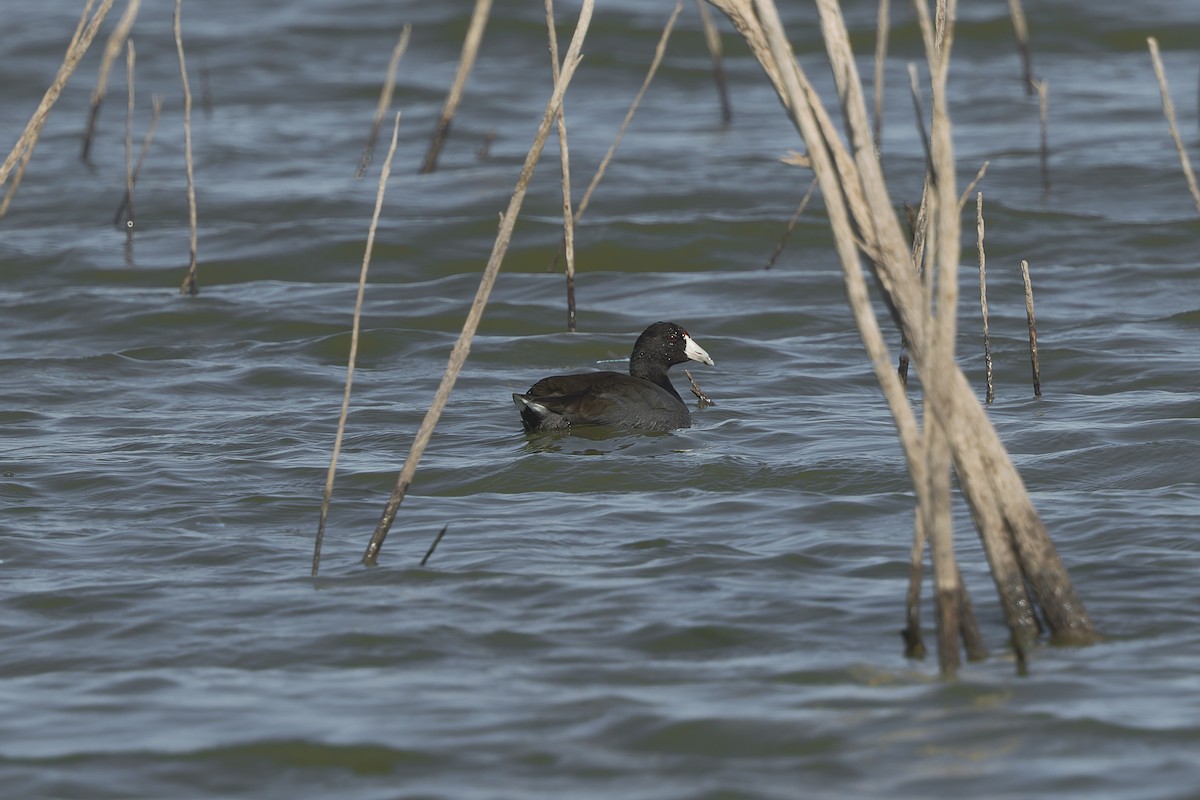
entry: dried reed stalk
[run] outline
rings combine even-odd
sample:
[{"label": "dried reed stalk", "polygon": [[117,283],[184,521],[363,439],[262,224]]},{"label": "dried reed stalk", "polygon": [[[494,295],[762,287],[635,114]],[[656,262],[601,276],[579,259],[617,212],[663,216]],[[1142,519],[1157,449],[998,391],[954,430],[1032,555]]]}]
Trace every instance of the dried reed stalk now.
[{"label": "dried reed stalk", "polygon": [[[941,372],[926,389],[934,404],[933,423],[944,431],[961,487],[984,544],[1014,643],[1020,647],[1037,635],[1038,623],[1025,588],[1027,582],[1052,635],[1059,641],[1082,644],[1095,640],[1091,623],[1009,457],[963,373],[945,354],[953,340],[929,318],[925,294],[891,203],[874,150],[856,67],[837,4],[831,0],[818,0],[823,32],[847,126],[846,145],[790,49],[772,0],[713,0],[739,30],[760,62],[806,143],[819,180],[844,273],[850,304],[873,367],[895,419],[916,493],[928,491],[928,465],[915,417],[889,359],[862,279],[859,250],[865,255],[894,318],[909,342],[912,356],[924,380],[934,370]],[[958,197],[954,190],[953,151],[940,145],[948,140],[948,119],[933,133],[933,193],[940,196],[940,209],[930,209],[931,250],[943,249],[925,261],[939,266],[939,294],[944,301],[958,257],[957,229]],[[930,26],[927,11],[921,28],[932,73],[945,69],[947,59],[939,58],[939,37],[948,35]],[[964,620],[971,614],[943,563],[939,592]],[[949,28],[954,18],[953,6],[943,12]],[[953,316],[952,310],[940,305],[942,316]],[[944,93],[944,78],[933,81]]]},{"label": "dried reed stalk", "polygon": [[444,105],[432,140],[419,171],[420,175],[435,171],[440,153],[447,137],[464,88],[477,56],[490,11],[492,0],[477,0],[474,9],[465,38],[455,79]]},{"label": "dried reed stalk", "polygon": [[[653,59],[641,86],[635,96],[624,118],[614,141],[603,158],[575,210],[573,225],[577,226],[588,207],[592,196],[614,155],[643,97],[655,75],[664,55],[666,46],[676,21],[682,10],[682,0],[677,0],[674,8],[663,30],[656,47]],[[552,263],[552,269],[556,268],[565,251],[561,245]]]},{"label": "dried reed stalk", "polygon": [[685,369],[684,372],[689,381],[691,393],[698,399],[698,405],[703,408],[716,405],[700,387],[690,372],[690,370]]},{"label": "dried reed stalk", "polygon": [[103,0],[90,19],[89,18],[95,0],[87,0],[79,21],[67,48],[63,61],[55,77],[17,141],[0,167],[0,187],[4,187],[12,176],[12,182],[0,204],[0,218],[4,217],[30,160],[48,116],[66,84],[96,36],[100,26],[113,4],[113,0]]},{"label": "dried reed stalk", "polygon": [[1159,50],[1158,41],[1153,37],[1149,37],[1147,41],[1159,87],[1165,116],[1169,127],[1170,132],[1180,159],[1182,169],[1190,191],[1198,211],[1200,211],[1200,190],[1186,149],[1183,143],[1176,124],[1176,116]]},{"label": "dried reed stalk", "polygon": [[584,0],[573,37],[563,61],[561,72],[545,110],[533,143],[528,153],[509,205],[500,222],[500,228],[474,300],[432,403],[414,439],[412,446],[379,522],[364,554],[363,564],[374,567],[399,507],[413,478],[418,462],[425,449],[470,349],[471,340],[477,328],[505,254],[527,189],[566,90],[581,59],[581,50],[592,15],[595,0]]},{"label": "dried reed stalk", "polygon": [[983,212],[983,196],[981,191],[977,196],[976,218],[977,222],[977,246],[979,270],[980,301],[982,320],[986,386],[985,402],[990,405],[994,400],[993,363],[990,342],[986,288],[986,265],[984,243],[984,236],[985,230]]},{"label": "dried reed stalk", "polygon": [[358,180],[364,177],[372,159],[376,140],[383,120],[391,104],[399,64],[407,48],[411,33],[411,24],[405,24],[397,42],[393,49],[371,129],[364,147],[355,176]]},{"label": "dried reed stalk", "polygon": [[874,81],[873,86],[873,139],[877,156],[881,154],[883,114],[883,99],[884,79],[890,27],[890,0],[879,0],[877,19]]},{"label": "dried reed stalk", "polygon": [[125,195],[115,214],[113,224],[119,228],[123,228],[128,232],[127,236],[131,238],[134,227],[134,219],[132,209],[132,192],[135,187],[149,150],[161,115],[163,100],[160,95],[152,95],[152,116],[140,150],[138,159],[131,175],[127,180],[127,187]]},{"label": "dried reed stalk", "polygon": [[123,47],[138,13],[141,0],[129,0],[125,10],[107,41],[98,72],[97,83],[91,96],[90,111],[82,145],[81,158],[84,162],[88,162],[97,119],[107,91],[108,76],[112,65]]},{"label": "dried reed stalk", "polygon": [[[564,104],[560,104],[556,118],[559,147],[564,227],[563,247],[566,263],[567,332],[576,332],[575,275],[574,222],[572,207],[570,180],[570,165]],[[552,71],[552,80],[557,83],[560,72],[557,37],[555,28],[553,4],[552,0],[545,0],[545,6]]]},{"label": "dried reed stalk", "polygon": [[723,123],[728,124],[732,118],[732,110],[723,63],[723,53],[720,35],[711,17],[706,0],[696,0],[706,45],[713,63],[713,72],[721,108],[721,116]]},{"label": "dried reed stalk", "polygon": [[133,126],[135,106],[135,69],[136,55],[134,41],[130,37],[127,41],[127,110],[125,144],[126,185],[125,198],[125,205],[127,210],[126,239],[127,246],[132,245],[133,237],[134,211],[133,200],[134,173],[133,152]]},{"label": "dried reed stalk", "polygon": [[797,223],[810,201],[817,186],[818,181],[815,177],[811,182],[797,209],[792,216],[774,251],[764,266],[765,271],[771,269],[784,249]]},{"label": "dried reed stalk", "polygon": [[180,289],[181,294],[195,295],[198,291],[197,278],[197,214],[192,151],[191,120],[192,100],[186,64],[181,29],[181,0],[175,0],[175,8],[173,20],[173,29],[180,69],[184,100],[184,124],[185,158],[187,181],[187,194],[189,214],[189,267]]},{"label": "dried reed stalk", "polygon": [[435,551],[448,529],[448,524],[441,529],[435,537],[420,563],[420,567],[425,567]]},{"label": "dried reed stalk", "polygon": [[1031,60],[1031,50],[1029,42],[1029,33],[1026,18],[1020,0],[1008,0],[1010,15],[1014,29],[1022,64],[1022,77],[1027,95],[1033,95],[1035,88]]},{"label": "dried reed stalk", "polygon": [[1026,305],[1033,389],[1036,397],[1041,397],[1040,368],[1037,345],[1037,337],[1033,295],[1028,263],[1026,260],[1021,260],[1020,265],[1024,285]]},{"label": "dried reed stalk", "polygon": [[378,185],[374,210],[368,232],[358,285],[352,321],[351,335],[344,392],[336,430],[334,445],[325,483],[313,553],[311,576],[316,577],[319,570],[321,551],[335,479],[337,464],[343,440],[348,411],[361,327],[361,314],[368,272],[379,219],[398,138],[398,130],[401,114],[396,112],[390,145],[382,167]]},{"label": "dried reed stalk", "polygon": [[1042,182],[1042,199],[1044,200],[1048,197],[1051,187],[1049,168],[1048,112],[1048,80],[1034,79],[1034,87],[1038,95],[1039,102],[1040,140],[1039,155],[1040,167]]}]

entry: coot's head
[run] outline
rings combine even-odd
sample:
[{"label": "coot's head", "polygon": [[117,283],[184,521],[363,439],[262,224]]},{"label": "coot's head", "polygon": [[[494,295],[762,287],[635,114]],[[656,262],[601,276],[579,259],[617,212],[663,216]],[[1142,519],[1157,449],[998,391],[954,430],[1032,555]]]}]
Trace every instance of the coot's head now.
[{"label": "coot's head", "polygon": [[714,360],[696,343],[682,326],[672,322],[656,322],[645,329],[636,341],[631,358],[631,364],[642,362],[654,363],[664,370],[672,365],[692,360],[714,366]]}]

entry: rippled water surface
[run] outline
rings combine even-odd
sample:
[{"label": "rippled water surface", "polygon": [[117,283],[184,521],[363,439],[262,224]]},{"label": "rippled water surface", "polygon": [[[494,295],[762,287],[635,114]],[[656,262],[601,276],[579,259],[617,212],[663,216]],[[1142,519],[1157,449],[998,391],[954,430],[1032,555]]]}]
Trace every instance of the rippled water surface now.
[{"label": "rippled water surface", "polygon": [[[0,232],[0,568],[5,648],[0,663],[0,777],[10,797],[534,798],[1196,797],[1200,779],[1200,581],[1200,414],[1198,222],[1163,117],[1144,37],[1160,37],[1186,143],[1197,156],[1196,53],[1200,20],[1187,4],[1031,4],[1035,71],[1049,83],[1050,193],[1042,196],[1037,99],[1025,96],[1005,3],[962,4],[950,87],[962,186],[989,160],[983,184],[997,400],[990,410],[1105,641],[1085,649],[1040,648],[1018,677],[981,549],[960,507],[959,556],[992,656],[946,683],[932,660],[906,661],[900,643],[913,503],[898,443],[846,308],[838,264],[820,207],[807,210],[773,270],[763,269],[809,180],[777,157],[801,145],[748,51],[722,20],[734,118],[723,126],[695,6],[686,5],[662,67],[578,231],[578,333],[565,334],[564,278],[550,269],[561,222],[556,147],[548,146],[471,354],[375,570],[358,562],[446,364],[549,91],[541,3],[498,4],[437,173],[415,174],[457,63],[471,3],[185,2],[183,26],[196,101],[193,125],[199,217],[200,295],[177,296],[188,255],[180,92],[168,3],[147,3],[136,25],[139,144],[155,92],[165,98],[164,116],[138,184],[136,243],[111,226],[124,181],[124,68],[114,70],[89,168],[79,162],[80,137],[108,23],[57,105]],[[524,436],[508,396],[542,377],[625,357],[637,332],[656,318],[681,321],[718,362],[690,370],[717,405],[694,412],[694,428],[663,435]],[[576,194],[597,166],[645,72],[669,4],[602,2],[566,105]],[[354,295],[387,135],[365,180],[353,178],[392,45],[405,21],[414,25],[394,101],[404,116],[366,293],[361,349],[320,578],[307,574],[341,397]],[[0,150],[7,152],[54,75],[82,3],[55,0],[6,6],[0,46]],[[918,201],[923,167],[906,80],[920,41],[908,6],[897,5],[888,67],[883,160],[896,204]],[[961,362],[983,394],[972,219],[965,221]],[[1029,259],[1035,284],[1044,397],[1031,397],[1019,259]],[[813,8],[788,7],[786,24],[805,68],[829,91]],[[848,3],[856,45],[868,75],[876,4]],[[426,568],[419,561],[442,525],[449,530]]]}]

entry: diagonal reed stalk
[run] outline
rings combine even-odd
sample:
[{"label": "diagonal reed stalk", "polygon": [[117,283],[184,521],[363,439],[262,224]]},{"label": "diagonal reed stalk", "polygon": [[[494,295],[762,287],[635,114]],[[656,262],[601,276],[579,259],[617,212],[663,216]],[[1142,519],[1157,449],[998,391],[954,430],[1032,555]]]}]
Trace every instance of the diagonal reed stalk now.
[{"label": "diagonal reed stalk", "polygon": [[429,148],[419,170],[420,174],[432,173],[436,168],[438,159],[447,137],[464,88],[475,62],[491,8],[492,0],[477,0],[475,5],[465,38],[455,79],[445,102]]},{"label": "diagonal reed stalk", "polygon": [[125,10],[107,41],[98,72],[97,83],[92,93],[90,111],[82,145],[81,158],[85,163],[89,162],[89,157],[97,119],[107,91],[108,75],[128,36],[138,13],[141,0],[129,0]]},{"label": "diagonal reed stalk", "polygon": [[401,114],[396,112],[389,148],[381,170],[374,209],[367,237],[354,308],[344,391],[330,464],[327,473],[314,547],[311,573],[314,577],[318,575],[322,547],[336,472],[337,462],[340,454],[348,412],[361,327],[361,313],[370,261],[386,189],[398,138],[398,131]]},{"label": "diagonal reed stalk", "polygon": [[[845,280],[849,302],[873,368],[895,420],[919,506],[918,524],[931,539],[937,592],[941,670],[953,675],[959,663],[957,636],[966,642],[968,657],[979,655],[978,639],[970,629],[971,609],[951,553],[947,497],[949,466],[943,453],[947,449],[987,555],[1017,653],[1038,635],[1037,609],[1057,642],[1080,644],[1095,641],[1094,630],[1019,476],[967,380],[954,361],[954,328],[960,224],[954,160],[946,100],[946,81],[955,12],[954,3],[939,3],[936,24],[920,1],[917,7],[934,96],[931,134],[929,231],[924,259],[937,293],[926,293],[895,214],[874,148],[860,80],[838,4],[833,0],[817,0],[818,12],[847,130],[844,141],[788,45],[773,0],[712,0],[731,20],[755,54],[805,142],[823,194]],[[922,433],[894,370],[868,297],[861,260],[863,256],[909,347],[926,393],[926,433]],[[936,300],[937,317],[930,317],[930,300]]]},{"label": "diagonal reed stalk", "polygon": [[31,158],[42,130],[63,89],[96,36],[100,26],[113,4],[113,0],[103,0],[89,19],[95,0],[87,0],[76,29],[68,45],[64,59],[56,75],[17,141],[0,167],[0,189],[13,180],[0,203],[0,220],[4,217]]},{"label": "diagonal reed stalk", "polygon": [[355,177],[360,180],[366,173],[372,159],[376,140],[384,118],[391,104],[399,64],[407,48],[411,32],[411,24],[405,24],[391,55],[386,76],[370,132],[358,165]]},{"label": "diagonal reed stalk", "polygon": [[125,195],[114,217],[114,226],[126,229],[127,233],[127,241],[131,239],[134,227],[134,219],[131,205],[132,199],[132,191],[135,187],[146,158],[156,130],[161,114],[163,98],[157,94],[152,96],[152,116],[140,150],[137,162],[127,180],[127,186]]},{"label": "diagonal reed stalk", "polygon": [[451,353],[444,375],[414,440],[380,520],[363,556],[363,563],[368,566],[376,566],[380,551],[400,505],[413,479],[419,461],[430,439],[470,349],[472,337],[476,331],[505,254],[528,187],[565,93],[582,57],[581,50],[593,14],[594,0],[583,0],[575,31],[563,61],[561,72],[545,110],[507,209],[501,218],[499,231],[475,297],[459,337]]},{"label": "diagonal reed stalk", "polygon": [[1200,190],[1186,149],[1180,136],[1176,122],[1176,116],[1160,54],[1157,40],[1153,37],[1149,37],[1147,41],[1160,91],[1164,113],[1173,140],[1180,159],[1182,171],[1198,211],[1200,211]]}]

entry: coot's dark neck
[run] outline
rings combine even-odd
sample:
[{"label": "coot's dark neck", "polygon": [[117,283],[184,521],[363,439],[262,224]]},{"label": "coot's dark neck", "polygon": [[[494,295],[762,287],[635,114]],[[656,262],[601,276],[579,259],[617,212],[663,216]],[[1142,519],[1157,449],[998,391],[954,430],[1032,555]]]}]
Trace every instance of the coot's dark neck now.
[{"label": "coot's dark neck", "polygon": [[645,379],[658,385],[683,402],[681,397],[672,384],[664,367],[654,359],[635,353],[630,360],[630,374],[634,377]]}]

